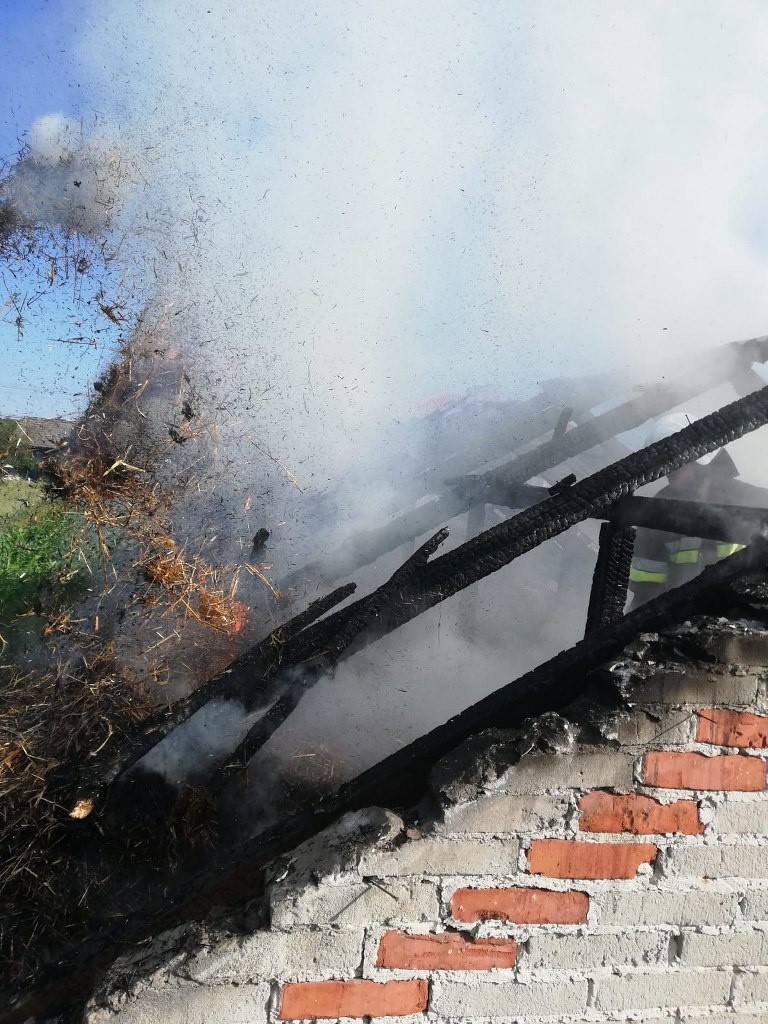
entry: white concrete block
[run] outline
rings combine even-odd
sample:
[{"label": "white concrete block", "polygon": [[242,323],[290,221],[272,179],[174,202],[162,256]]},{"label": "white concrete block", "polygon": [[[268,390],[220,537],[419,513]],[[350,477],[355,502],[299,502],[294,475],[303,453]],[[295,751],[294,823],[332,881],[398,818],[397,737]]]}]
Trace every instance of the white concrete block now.
[{"label": "white concrete block", "polygon": [[517,796],[505,794],[484,795],[471,802],[445,808],[441,831],[453,833],[475,833],[534,832],[551,829],[563,824],[568,808],[567,797],[543,796]]},{"label": "white concrete block", "polygon": [[748,706],[754,703],[758,692],[759,676],[755,674],[737,676],[724,672],[701,670],[689,670],[684,673],[662,672],[634,684],[630,692],[630,698],[640,703],[687,704],[696,706],[725,704]]},{"label": "white concrete block", "polygon": [[668,853],[664,862],[665,874],[695,878],[721,879],[726,878],[768,878],[768,846],[740,845],[735,846],[718,844],[702,846],[683,846],[673,847]]},{"label": "white concrete block", "polygon": [[647,892],[611,890],[597,893],[591,897],[592,907],[598,909],[598,919],[601,925],[660,925],[664,924],[682,926],[720,925],[733,924],[739,915],[738,896],[737,892],[712,892],[676,889]]},{"label": "white concrete block", "polygon": [[451,875],[509,874],[516,873],[519,848],[518,842],[512,838],[494,842],[486,842],[466,840],[425,839],[409,841],[395,850],[366,852],[363,856],[360,866],[360,873],[365,876]]},{"label": "white concrete block", "polygon": [[572,754],[531,754],[522,758],[519,763],[510,768],[499,781],[499,790],[511,794],[534,795],[550,791],[575,789],[614,788],[627,790],[632,789],[635,757],[632,753],[620,751],[583,751]]},{"label": "white concrete block", "polygon": [[160,988],[146,989],[136,998],[126,997],[112,1009],[88,1009],[84,1019],[85,1024],[156,1024],[260,1024],[267,1021],[270,988],[268,984],[206,987],[191,983],[181,983],[173,981]]},{"label": "white concrete block", "polygon": [[353,928],[369,924],[390,924],[440,920],[440,906],[436,884],[417,879],[411,882],[387,878],[379,883],[361,882],[335,885],[323,884],[316,888],[307,888],[289,896],[282,892],[271,904],[272,924],[274,928],[286,930],[302,925],[334,925]]},{"label": "white concrete block", "polygon": [[353,977],[362,957],[363,941],[363,929],[354,930],[325,928],[321,930],[299,929],[289,932],[272,931],[256,933],[217,949],[199,951],[185,966],[184,975],[195,981],[211,985],[232,982],[238,983],[265,980],[295,981]]},{"label": "white concrete block", "polygon": [[[735,1011],[703,1015],[699,1012],[695,1016],[684,1013],[681,1020],[681,1024],[766,1024],[766,1015],[762,1012],[739,1008]],[[667,1020],[667,1024],[677,1024],[677,1018],[671,1021]],[[637,1024],[646,1024],[645,1019],[641,1021],[638,1017]],[[655,1024],[660,1024],[658,1017]],[[632,1019],[631,1024],[635,1024],[635,1019]]]},{"label": "white concrete block", "polygon": [[622,934],[584,935],[579,934],[563,935],[535,932],[529,940],[526,951],[520,961],[523,967],[550,969],[585,969],[623,965],[664,964],[668,963],[669,935],[658,931],[628,931]]},{"label": "white concrete block", "polygon": [[756,973],[745,973],[737,975],[735,990],[735,1001],[736,1005],[755,1003],[768,1003],[768,971],[763,970]]},{"label": "white concrete block", "polygon": [[486,973],[464,981],[446,980],[435,978],[432,983],[430,1010],[440,1018],[496,1017],[513,1018],[518,1015],[548,1016],[581,1013],[587,1007],[588,983],[586,979],[570,980],[559,983],[536,983],[524,984],[517,982],[493,983]]},{"label": "white concrete block", "polygon": [[657,1007],[723,1006],[729,998],[732,973],[725,971],[668,971],[645,974],[618,975],[597,979],[595,1007],[603,1011],[624,1011]]},{"label": "white concrete block", "polygon": [[768,834],[768,800],[764,798],[740,801],[730,800],[722,802],[715,808],[712,820],[713,830],[718,833],[763,834]]},{"label": "white concrete block", "polygon": [[690,710],[678,710],[672,711],[659,709],[660,713],[649,713],[643,709],[637,709],[627,718],[618,721],[618,739],[622,745],[644,745],[650,743],[663,742],[665,746],[673,746],[690,743],[693,739],[696,726],[696,714]]},{"label": "white concrete block", "polygon": [[745,966],[760,966],[768,964],[768,933],[760,931],[728,932],[715,935],[690,932],[684,933],[680,961],[685,965],[708,967]]},{"label": "white concrete block", "polygon": [[768,921],[768,890],[762,889],[758,890],[746,890],[742,903],[742,912],[744,919],[748,921],[764,922]]}]

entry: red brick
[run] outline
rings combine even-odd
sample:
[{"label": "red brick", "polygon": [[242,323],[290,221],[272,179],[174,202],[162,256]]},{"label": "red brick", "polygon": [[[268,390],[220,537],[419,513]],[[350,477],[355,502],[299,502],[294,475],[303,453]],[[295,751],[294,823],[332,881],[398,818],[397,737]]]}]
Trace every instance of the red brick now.
[{"label": "red brick", "polygon": [[581,831],[607,833],[666,834],[678,833],[694,835],[703,833],[703,826],[699,819],[698,804],[690,800],[681,800],[668,804],[663,804],[652,798],[635,794],[620,795],[599,791],[593,791],[582,796],[578,803],[581,813],[579,824]]},{"label": "red brick", "polygon": [[380,982],[364,980],[331,981],[294,983],[283,985],[279,1016],[279,1020],[314,1019],[333,1019],[341,1017],[395,1016],[419,1013],[426,1009],[428,992],[426,979]]},{"label": "red brick", "polygon": [[644,757],[644,779],[647,785],[676,789],[736,791],[760,791],[766,788],[766,764],[761,759],[738,754],[710,756],[693,752],[662,752],[647,752]]},{"label": "red brick", "polygon": [[706,709],[699,713],[697,734],[696,738],[699,742],[719,745],[752,748],[768,748],[768,717],[724,709]]},{"label": "red brick", "polygon": [[518,943],[513,940],[504,938],[481,938],[473,940],[459,933],[445,933],[426,935],[413,935],[395,931],[387,931],[380,941],[376,966],[383,968],[397,968],[413,970],[477,970],[514,967],[518,951]]},{"label": "red brick", "polygon": [[453,895],[451,902],[451,913],[454,920],[470,923],[488,920],[500,920],[525,924],[578,924],[586,922],[589,905],[589,899],[586,893],[575,891],[562,892],[533,888],[514,887],[501,889],[458,889]]},{"label": "red brick", "polygon": [[644,863],[652,863],[657,856],[658,848],[654,843],[592,843],[555,839],[534,841],[528,851],[528,862],[531,873],[557,878],[590,879],[626,879],[635,877],[639,866]]}]

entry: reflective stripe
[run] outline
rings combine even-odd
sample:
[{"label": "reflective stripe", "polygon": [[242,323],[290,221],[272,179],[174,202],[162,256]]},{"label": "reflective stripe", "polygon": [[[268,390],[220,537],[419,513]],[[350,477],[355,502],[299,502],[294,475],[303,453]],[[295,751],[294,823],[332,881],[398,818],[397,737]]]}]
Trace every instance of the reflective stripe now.
[{"label": "reflective stripe", "polygon": [[673,564],[697,564],[701,556],[701,551],[697,549],[695,550],[680,550],[669,553],[669,561]]},{"label": "reflective stripe", "polygon": [[686,536],[679,536],[675,541],[666,542],[665,546],[669,551],[682,550],[691,550],[701,548],[702,544],[701,538]]},{"label": "reflective stripe", "polygon": [[718,543],[716,547],[716,555],[718,559],[726,558],[738,551],[743,550],[745,546],[744,544],[735,543],[731,544],[725,543]]},{"label": "reflective stripe", "polygon": [[654,583],[667,583],[668,575],[666,571],[648,571],[632,567],[630,570],[629,578],[631,582]]},{"label": "reflective stripe", "polygon": [[635,557],[632,561],[629,578],[630,582],[662,584],[667,582],[668,578],[667,563],[663,560],[658,560],[639,557]]},{"label": "reflective stripe", "polygon": [[663,559],[654,559],[639,557],[635,556],[632,560],[631,564],[633,568],[649,572],[667,572],[667,562]]}]

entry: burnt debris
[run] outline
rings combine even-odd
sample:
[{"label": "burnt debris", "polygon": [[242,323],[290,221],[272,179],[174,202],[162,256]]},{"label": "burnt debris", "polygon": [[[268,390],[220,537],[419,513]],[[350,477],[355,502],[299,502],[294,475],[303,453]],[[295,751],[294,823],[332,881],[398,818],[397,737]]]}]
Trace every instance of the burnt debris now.
[{"label": "burnt debris", "polygon": [[263,551],[270,536],[270,531],[263,527],[258,529],[252,540],[252,548],[251,552],[252,556],[257,556]]},{"label": "burnt debris", "polygon": [[[301,679],[294,687],[299,699],[311,683],[341,659],[388,633],[536,547],[586,519],[620,517],[616,526],[653,525],[662,528],[683,524],[693,527],[699,519],[706,533],[737,533],[742,544],[760,532],[768,511],[738,508],[732,521],[719,507],[709,512],[697,502],[671,502],[631,497],[637,488],[662,477],[768,422],[768,386],[763,388],[622,459],[477,535],[443,556],[431,558],[447,537],[447,529],[440,530],[416,551],[387,582],[373,592],[325,618],[297,629],[291,620],[277,632],[291,637],[275,645],[273,635],[235,661],[227,670],[187,697],[142,723],[129,752],[110,751],[110,766],[102,780],[106,785],[212,697],[241,700],[247,711],[270,696],[281,705],[282,712],[273,718],[276,728],[297,703],[286,695],[286,678]],[[496,500],[505,503],[504,467],[487,474],[477,492],[486,495],[499,491]],[[616,617],[621,593],[615,590],[608,603]],[[610,615],[604,608],[600,614],[592,608],[590,626]],[[259,736],[271,735],[274,730],[257,729]],[[623,561],[626,570],[627,542],[625,535]],[[577,428],[563,435],[562,442],[576,433]],[[252,755],[258,747],[249,744],[246,751]],[[728,531],[717,524],[729,522]],[[514,475],[515,460],[508,469]]]},{"label": "burnt debris", "polygon": [[587,614],[586,633],[591,633],[603,626],[608,626],[622,619],[627,599],[628,586],[636,532],[634,527],[622,528],[617,526],[614,520],[601,525],[598,556],[596,562]]},{"label": "burnt debris", "polygon": [[[757,617],[766,606],[764,582],[768,565],[768,509],[634,496],[634,491],[768,423],[768,387],[763,386],[672,435],[581,478],[568,477],[555,489],[534,485],[531,478],[680,402],[680,388],[654,390],[571,428],[570,407],[543,431],[548,440],[484,473],[470,472],[469,455],[450,460],[432,499],[396,516],[383,528],[352,539],[343,553],[327,556],[293,576],[325,581],[339,580],[391,550],[431,533],[383,584],[354,602],[355,583],[345,583],[287,621],[190,695],[146,715],[83,759],[76,756],[59,770],[66,843],[92,857],[116,851],[127,816],[142,816],[142,799],[153,790],[140,763],[143,756],[214,699],[240,702],[245,713],[265,709],[234,749],[212,758],[204,800],[215,799],[293,712],[308,690],[345,658],[586,519],[604,520],[583,641],[505,686],[307,808],[282,819],[280,826],[249,839],[215,846],[202,862],[180,855],[177,865],[165,868],[161,900],[156,885],[133,910],[104,929],[95,926],[74,955],[52,954],[46,969],[51,984],[75,977],[82,986],[116,949],[213,904],[222,884],[247,868],[249,872],[348,810],[373,804],[401,807],[419,800],[433,765],[460,743],[488,727],[516,727],[528,716],[561,710],[587,691],[600,669],[639,636],[697,614],[720,614],[735,609]],[[624,612],[634,533],[638,526],[747,546],[705,570],[698,577],[628,613]],[[447,537],[446,522],[461,512],[471,512],[479,525],[485,504],[520,510],[442,555],[436,553]],[[179,815],[178,801],[160,785],[136,838],[136,850],[149,849],[146,826],[161,827]],[[756,383],[750,363],[768,358],[768,338],[728,349],[728,358],[738,364],[732,375],[743,390]],[[717,379],[717,358],[706,356],[699,371],[682,386],[686,395],[707,388]],[[253,536],[251,556],[262,553],[270,533],[263,527]],[[22,1003],[0,1021],[25,1018]],[[198,795],[187,792],[185,798],[199,808]]]}]

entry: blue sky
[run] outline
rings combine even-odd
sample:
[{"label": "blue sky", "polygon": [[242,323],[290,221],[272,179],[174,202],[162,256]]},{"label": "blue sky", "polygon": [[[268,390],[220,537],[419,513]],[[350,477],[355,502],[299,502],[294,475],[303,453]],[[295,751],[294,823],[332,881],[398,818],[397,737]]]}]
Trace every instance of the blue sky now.
[{"label": "blue sky", "polygon": [[[63,0],[0,0],[0,134],[0,156],[8,159],[14,157],[27,130],[39,118],[57,111],[74,118],[90,111],[94,101],[83,84],[81,71],[73,60],[83,13],[81,5]],[[88,381],[93,379],[107,355],[99,337],[99,348],[56,341],[79,333],[68,318],[75,312],[67,294],[55,292],[40,303],[34,315],[29,316],[21,340],[8,310],[0,318],[0,413],[14,414],[69,415],[81,408]],[[26,282],[20,281],[17,286],[23,291]]]},{"label": "blue sky", "polygon": [[54,110],[68,111],[76,117],[81,111],[83,93],[76,69],[71,63],[71,55],[78,26],[78,5],[67,0],[0,0],[0,94],[5,98],[0,110],[0,152],[10,156],[16,148],[17,142],[34,120]]}]

